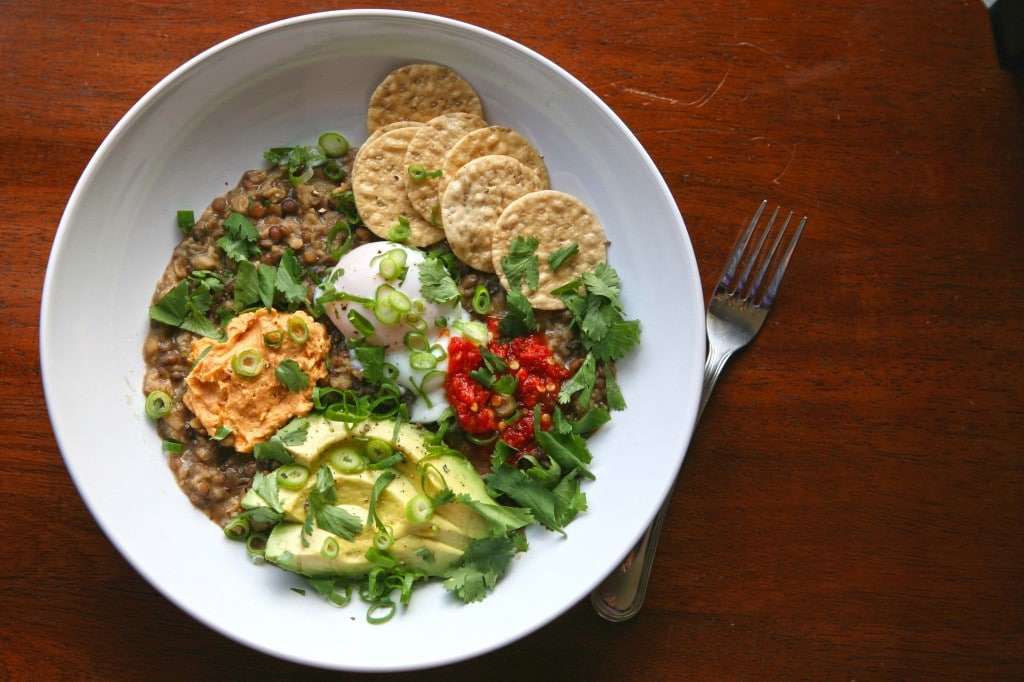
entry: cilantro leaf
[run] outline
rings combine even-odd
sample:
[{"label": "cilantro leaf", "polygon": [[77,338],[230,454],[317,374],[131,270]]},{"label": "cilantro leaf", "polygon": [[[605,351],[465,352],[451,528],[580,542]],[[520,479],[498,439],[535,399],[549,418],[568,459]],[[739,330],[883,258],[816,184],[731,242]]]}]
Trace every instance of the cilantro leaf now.
[{"label": "cilantro leaf", "polygon": [[259,255],[260,251],[257,243],[260,236],[252,224],[242,213],[232,212],[223,222],[225,232],[224,236],[217,240],[217,245],[221,247],[229,258],[236,261],[242,261]]},{"label": "cilantro leaf", "polygon": [[296,392],[304,391],[309,386],[309,377],[300,367],[294,359],[288,358],[280,363],[275,370],[275,375],[279,382],[286,387],[289,391]]},{"label": "cilantro leaf", "polygon": [[509,338],[526,335],[538,329],[538,324],[532,307],[525,295],[515,289],[507,291],[506,300],[509,312],[500,320],[498,328],[499,335],[504,338]]},{"label": "cilantro leaf", "polygon": [[529,510],[519,507],[506,506],[482,502],[466,494],[460,494],[455,497],[459,502],[469,506],[485,519],[492,534],[504,534],[510,531],[525,527],[533,523],[535,519]]},{"label": "cilantro leaf", "polygon": [[539,273],[538,260],[535,253],[539,245],[539,240],[535,237],[516,237],[510,242],[508,254],[501,258],[502,270],[512,290],[519,290],[524,280],[531,291],[539,287]]},{"label": "cilantro leaf", "polygon": [[516,552],[514,541],[506,535],[494,535],[483,538],[471,540],[462,557],[445,572],[444,588],[466,603],[470,603],[482,600],[506,572],[510,563]]},{"label": "cilantro leaf", "polygon": [[422,295],[429,301],[437,303],[444,303],[456,301],[461,297],[458,287],[439,257],[429,255],[419,266],[419,273]]},{"label": "cilantro leaf", "polygon": [[552,271],[557,271],[566,261],[579,252],[579,244],[574,241],[571,245],[564,247],[553,252],[548,255],[547,261]]},{"label": "cilantro leaf", "polygon": [[209,307],[209,289],[194,298],[191,292],[188,280],[182,280],[149,308],[149,315],[151,319],[203,336],[216,339],[221,337],[221,333],[205,314]]},{"label": "cilantro leaf", "polygon": [[274,473],[258,472],[253,476],[252,488],[269,506],[272,510],[280,513],[284,511],[278,495],[278,489],[277,478]]},{"label": "cilantro leaf", "polygon": [[576,393],[581,393],[580,402],[583,407],[589,407],[591,395],[595,386],[597,376],[596,371],[596,359],[593,354],[588,353],[574,375],[563,383],[558,398],[560,404],[567,404]]},{"label": "cilantro leaf", "polygon": [[275,281],[275,287],[283,296],[289,307],[304,303],[308,295],[307,287],[301,283],[302,277],[302,270],[294,251],[287,247],[282,254],[281,260],[276,272]]},{"label": "cilantro leaf", "polygon": [[526,473],[504,463],[485,477],[486,484],[499,493],[506,495],[521,506],[529,510],[537,520],[547,529],[564,534],[564,525],[575,516],[575,512],[562,497],[533,480]]},{"label": "cilantro leaf", "polygon": [[277,273],[277,267],[261,263],[257,269],[258,289],[260,302],[268,309],[273,307],[276,289]]},{"label": "cilantro leaf", "polygon": [[563,434],[552,431],[544,431],[537,428],[535,434],[538,445],[554,460],[564,469],[574,470],[587,479],[594,480],[596,476],[585,466],[591,461],[592,456],[588,449],[584,438],[574,433]]},{"label": "cilantro leaf", "polygon": [[234,295],[234,310],[239,313],[260,301],[259,281],[257,266],[247,259],[238,263],[235,280]]},{"label": "cilantro leaf", "polygon": [[315,520],[317,527],[350,541],[354,540],[356,534],[362,530],[363,526],[362,520],[341,508],[334,506],[337,500],[337,492],[334,486],[333,474],[327,465],[322,465],[317,472],[317,477],[314,487],[308,492],[307,501],[309,513],[303,527],[303,536],[309,535],[312,531],[312,520]]}]

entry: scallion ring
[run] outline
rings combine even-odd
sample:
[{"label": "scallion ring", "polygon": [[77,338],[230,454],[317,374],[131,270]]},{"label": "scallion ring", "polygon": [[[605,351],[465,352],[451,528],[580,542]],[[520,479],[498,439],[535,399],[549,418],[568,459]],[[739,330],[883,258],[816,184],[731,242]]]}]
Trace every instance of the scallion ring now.
[{"label": "scallion ring", "polygon": [[172,401],[169,394],[160,390],[156,390],[148,393],[145,403],[145,411],[148,416],[153,419],[159,419],[169,414],[172,408]]},{"label": "scallion ring", "polygon": [[404,347],[411,351],[429,351],[430,347],[429,341],[423,332],[411,331],[405,334],[403,338]]},{"label": "scallion ring", "polygon": [[386,551],[392,547],[394,543],[394,537],[392,533],[389,529],[384,528],[378,531],[373,538],[373,546],[380,551]]},{"label": "scallion ring", "polygon": [[408,500],[405,507],[405,514],[410,523],[417,524],[422,524],[427,522],[433,516],[434,508],[430,498],[423,494],[419,494]]},{"label": "scallion ring", "polygon": [[322,168],[324,174],[329,179],[336,182],[345,178],[346,174],[344,168],[337,162],[332,160],[325,163]]},{"label": "scallion ring", "polygon": [[278,485],[282,488],[289,490],[297,490],[303,487],[308,480],[309,476],[309,470],[304,466],[297,464],[292,464],[279,467],[275,473]]},{"label": "scallion ring", "polygon": [[486,285],[480,284],[476,286],[472,300],[472,306],[475,312],[482,315],[489,313],[491,309],[491,297]]},{"label": "scallion ring", "polygon": [[236,518],[224,527],[224,535],[230,539],[240,541],[244,541],[250,536],[251,528],[248,520],[244,518]]},{"label": "scallion ring", "polygon": [[366,460],[357,450],[350,446],[340,446],[331,452],[329,461],[340,473],[351,474],[362,472],[366,467]]},{"label": "scallion ring", "polygon": [[340,547],[338,540],[332,536],[329,536],[324,539],[320,549],[320,555],[327,560],[333,560],[339,555]]},{"label": "scallion ring", "polygon": [[255,377],[262,371],[264,364],[262,355],[254,349],[245,349],[233,356],[231,362],[231,368],[237,375],[245,377]]},{"label": "scallion ring", "polygon": [[267,543],[267,535],[259,532],[251,532],[246,539],[246,549],[249,556],[255,559],[264,557]]},{"label": "scallion ring", "polygon": [[263,336],[263,341],[266,346],[273,348],[277,348],[283,343],[285,336],[285,331],[278,329],[267,331]]},{"label": "scallion ring", "polygon": [[384,601],[374,602],[367,613],[367,622],[371,624],[382,624],[387,622],[394,616],[397,609],[397,604],[391,600],[382,600]]},{"label": "scallion ring", "polygon": [[296,315],[288,319],[288,334],[292,341],[299,344],[304,344],[309,338],[310,331],[306,322],[300,317]]},{"label": "scallion ring", "polygon": [[318,143],[328,158],[338,158],[343,156],[349,152],[350,145],[347,139],[338,132],[328,131],[319,136]]},{"label": "scallion ring", "polygon": [[410,354],[409,359],[410,365],[412,369],[422,371],[435,369],[438,361],[436,357],[429,351],[417,351]]},{"label": "scallion ring", "polygon": [[393,242],[403,242],[408,239],[411,235],[412,230],[409,221],[406,217],[401,216],[398,223],[390,228],[388,235],[388,239]]},{"label": "scallion ring", "polygon": [[430,178],[440,178],[443,172],[440,168],[433,171],[427,171],[421,164],[413,164],[408,167],[408,174],[415,182],[422,182]]},{"label": "scallion ring", "polygon": [[392,455],[393,449],[389,442],[379,439],[370,439],[365,446],[366,453],[369,459],[373,462],[378,462]]}]

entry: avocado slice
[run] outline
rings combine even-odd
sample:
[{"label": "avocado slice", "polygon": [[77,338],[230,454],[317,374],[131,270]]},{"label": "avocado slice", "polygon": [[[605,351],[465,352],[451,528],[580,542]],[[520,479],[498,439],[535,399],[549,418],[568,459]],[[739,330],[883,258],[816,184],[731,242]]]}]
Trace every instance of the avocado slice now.
[{"label": "avocado slice", "polygon": [[[458,453],[432,451],[424,441],[425,432],[417,426],[393,421],[363,421],[351,429],[318,415],[308,420],[306,438],[302,444],[285,446],[295,461],[311,469],[309,479],[299,490],[278,489],[278,497],[286,519],[269,534],[265,557],[268,561],[288,570],[310,577],[355,577],[364,575],[374,566],[365,556],[378,529],[367,523],[370,502],[375,485],[384,470],[366,468],[357,472],[341,472],[331,462],[330,453],[335,447],[349,442],[360,447],[373,440],[387,441],[403,460],[390,468],[396,476],[381,492],[376,503],[376,514],[390,530],[395,542],[387,552],[401,563],[430,575],[441,575],[447,567],[459,558],[472,539],[485,537],[490,533],[486,520],[472,508],[457,501],[441,505],[425,523],[413,523],[406,516],[405,509],[410,500],[422,494],[433,497],[445,487],[486,504],[495,504],[475,468]],[[338,506],[364,521],[364,528],[350,541],[317,527],[303,538],[302,525],[307,515],[309,494],[316,487],[317,472],[324,464],[330,468]],[[242,504],[247,508],[265,501],[250,490]],[[339,544],[337,555],[321,553],[325,541]]]}]

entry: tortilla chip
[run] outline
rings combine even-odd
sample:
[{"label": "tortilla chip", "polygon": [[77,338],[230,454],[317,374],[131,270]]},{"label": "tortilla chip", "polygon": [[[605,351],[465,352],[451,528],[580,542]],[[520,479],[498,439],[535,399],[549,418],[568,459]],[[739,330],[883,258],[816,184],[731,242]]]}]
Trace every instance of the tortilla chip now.
[{"label": "tortilla chip", "polygon": [[511,157],[500,155],[488,155],[471,160],[459,169],[442,198],[441,213],[444,231],[453,252],[460,260],[481,271],[494,272],[492,244],[499,217],[510,203],[523,195],[545,188],[540,178],[530,167]]},{"label": "tortilla chip", "polygon": [[[509,253],[510,246],[517,237],[537,239],[539,243],[535,252],[539,275],[537,288],[533,290],[525,283],[521,283],[521,290],[535,309],[554,310],[566,308],[564,303],[551,292],[594,269],[599,262],[607,262],[607,244],[604,230],[596,215],[578,197],[552,190],[540,190],[523,196],[509,204],[498,220],[492,247],[493,265],[507,291],[510,286],[501,260]],[[549,257],[562,249],[571,248],[573,244],[578,245],[578,252],[566,259],[556,271],[551,268]]]}]

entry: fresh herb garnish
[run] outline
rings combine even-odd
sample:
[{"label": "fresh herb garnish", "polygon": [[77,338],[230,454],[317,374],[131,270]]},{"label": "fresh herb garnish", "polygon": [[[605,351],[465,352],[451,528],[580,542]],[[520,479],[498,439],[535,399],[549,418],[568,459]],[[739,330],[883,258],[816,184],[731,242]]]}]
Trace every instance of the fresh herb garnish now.
[{"label": "fresh herb garnish", "polygon": [[240,261],[258,256],[260,252],[258,244],[259,234],[247,217],[240,213],[233,212],[222,222],[226,233],[215,243],[222,248],[227,256],[233,260]]},{"label": "fresh herb garnish", "polygon": [[419,272],[421,291],[426,300],[436,303],[449,303],[459,299],[460,293],[457,284],[439,257],[430,254],[419,266]]},{"label": "fresh herb garnish", "polygon": [[190,283],[187,279],[180,282],[149,308],[149,315],[151,319],[210,338],[219,339],[222,335],[219,329],[205,316],[209,311],[212,297],[208,287],[201,283],[196,284],[194,288],[190,287]]},{"label": "fresh herb garnish", "polygon": [[350,541],[355,540],[355,535],[363,529],[363,523],[358,517],[335,505],[337,501],[337,493],[330,468],[325,464],[318,469],[315,485],[309,492],[307,498],[308,512],[302,528],[303,541],[308,542],[307,538],[312,532],[314,520],[317,527]]},{"label": "fresh herb garnish", "polygon": [[300,367],[294,359],[288,358],[280,362],[275,371],[275,375],[279,382],[292,392],[300,392],[305,390],[309,384],[309,377]]},{"label": "fresh herb garnish", "polygon": [[552,271],[557,271],[570,258],[579,252],[579,244],[575,242],[568,246],[557,250],[548,255],[547,261]]},{"label": "fresh herb garnish", "polygon": [[492,535],[484,538],[475,539],[470,542],[461,558],[446,571],[444,587],[464,602],[470,603],[482,600],[504,574],[516,552],[515,542],[507,535]]},{"label": "fresh herb garnish", "polygon": [[502,257],[501,262],[502,270],[512,290],[518,291],[524,281],[532,292],[539,287],[539,270],[536,252],[540,241],[535,237],[516,237],[510,242],[508,254]]}]

